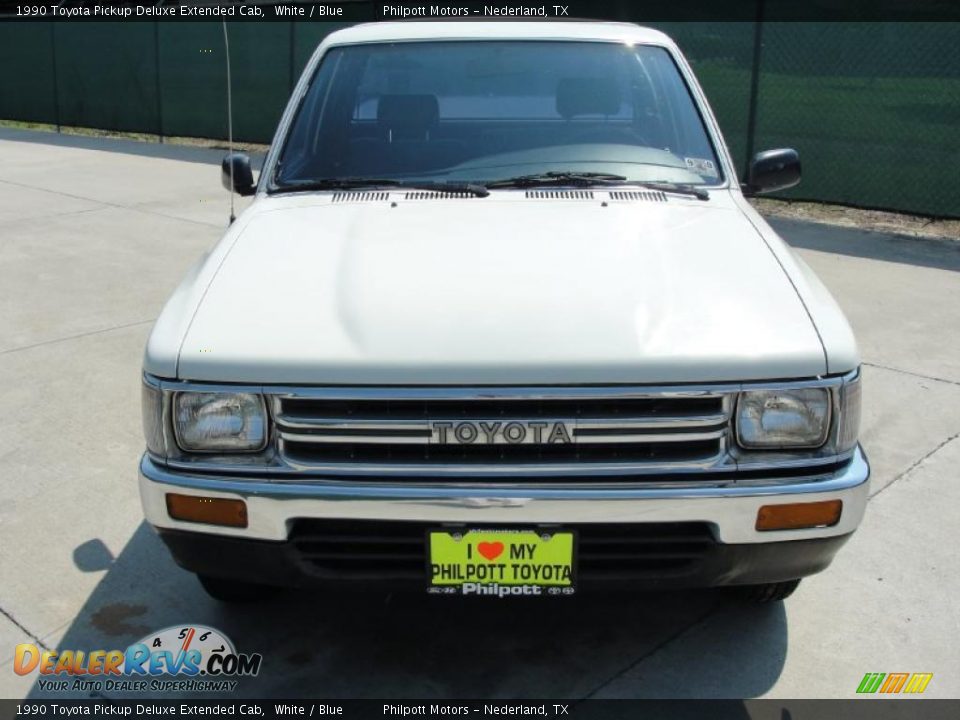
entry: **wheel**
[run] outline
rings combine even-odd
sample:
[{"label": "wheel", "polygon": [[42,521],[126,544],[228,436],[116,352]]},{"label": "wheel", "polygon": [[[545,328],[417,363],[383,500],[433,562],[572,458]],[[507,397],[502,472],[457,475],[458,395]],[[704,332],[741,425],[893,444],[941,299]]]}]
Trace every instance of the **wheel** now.
[{"label": "wheel", "polygon": [[754,603],[763,604],[777,602],[785,599],[792,595],[800,583],[800,579],[793,579],[793,580],[771,583],[744,586],[740,588],[741,596],[746,600]]},{"label": "wheel", "polygon": [[207,594],[218,601],[226,603],[247,603],[268,598],[277,592],[277,588],[270,586],[198,574],[197,577]]}]

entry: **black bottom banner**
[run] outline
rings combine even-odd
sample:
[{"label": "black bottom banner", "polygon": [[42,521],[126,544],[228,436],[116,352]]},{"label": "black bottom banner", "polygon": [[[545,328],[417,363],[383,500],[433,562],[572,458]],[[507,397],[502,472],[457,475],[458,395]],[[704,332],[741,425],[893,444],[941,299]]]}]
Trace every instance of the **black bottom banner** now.
[{"label": "black bottom banner", "polygon": [[137,701],[85,700],[0,700],[0,719],[27,718],[207,717],[276,718],[300,717],[321,718],[452,718],[574,718],[581,720],[832,720],[905,720],[909,719],[952,720],[960,716],[960,700],[863,698],[847,700],[615,700],[496,700],[424,701],[359,700],[331,701],[271,700],[141,700]]}]

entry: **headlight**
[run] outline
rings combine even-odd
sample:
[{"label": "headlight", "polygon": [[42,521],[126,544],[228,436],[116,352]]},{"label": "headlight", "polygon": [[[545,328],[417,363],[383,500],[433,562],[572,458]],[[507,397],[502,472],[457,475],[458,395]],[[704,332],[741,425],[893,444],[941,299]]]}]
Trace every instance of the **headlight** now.
[{"label": "headlight", "polygon": [[248,393],[204,392],[178,392],[174,399],[174,428],[177,442],[184,451],[203,452],[223,451],[232,452],[249,452],[262,450],[266,443],[266,410],[261,396]]},{"label": "headlight", "polygon": [[830,427],[830,393],[825,387],[797,389],[743,391],[739,397],[736,423],[738,443],[745,448],[756,449],[815,448],[826,443]]}]

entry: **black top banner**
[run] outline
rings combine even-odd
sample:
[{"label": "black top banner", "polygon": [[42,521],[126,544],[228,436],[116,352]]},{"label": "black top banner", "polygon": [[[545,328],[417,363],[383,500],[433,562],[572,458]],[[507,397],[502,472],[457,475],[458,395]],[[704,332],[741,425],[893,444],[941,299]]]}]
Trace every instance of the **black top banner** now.
[{"label": "black top banner", "polygon": [[333,0],[329,2],[260,0],[163,0],[136,2],[111,2],[99,0],[60,0],[53,2],[32,2],[28,0],[0,0],[0,19],[8,21],[56,21],[60,22],[103,21],[135,22],[139,21],[354,22],[389,20],[491,20],[506,21],[600,19],[641,21],[752,21],[758,19],[775,21],[960,21],[960,4],[954,0],[643,0],[550,0],[546,2],[516,2],[507,0],[432,2],[349,0]]}]

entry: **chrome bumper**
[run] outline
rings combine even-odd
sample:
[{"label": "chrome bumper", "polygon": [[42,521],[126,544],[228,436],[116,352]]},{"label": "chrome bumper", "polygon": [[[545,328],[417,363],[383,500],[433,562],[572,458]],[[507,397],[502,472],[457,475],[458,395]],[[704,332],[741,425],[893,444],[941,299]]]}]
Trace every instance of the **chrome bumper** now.
[{"label": "chrome bumper", "polygon": [[[487,486],[459,486],[397,482],[328,481],[312,479],[310,483],[272,482],[254,477],[194,474],[168,470],[145,455],[140,463],[140,489],[146,520],[156,527],[228,536],[277,541],[287,540],[291,522],[298,518],[339,518],[481,523],[666,522],[699,521],[712,524],[717,540],[724,543],[758,543],[845,535],[854,531],[862,519],[868,496],[869,465],[859,447],[844,470],[826,478],[779,480],[765,484],[753,482],[748,486],[702,487],[588,487],[552,488]],[[172,520],[166,512],[166,492],[246,500],[250,525],[242,530]],[[839,523],[831,527],[800,530],[758,532],[754,529],[758,509],[764,504],[842,499],[843,509]]]}]

